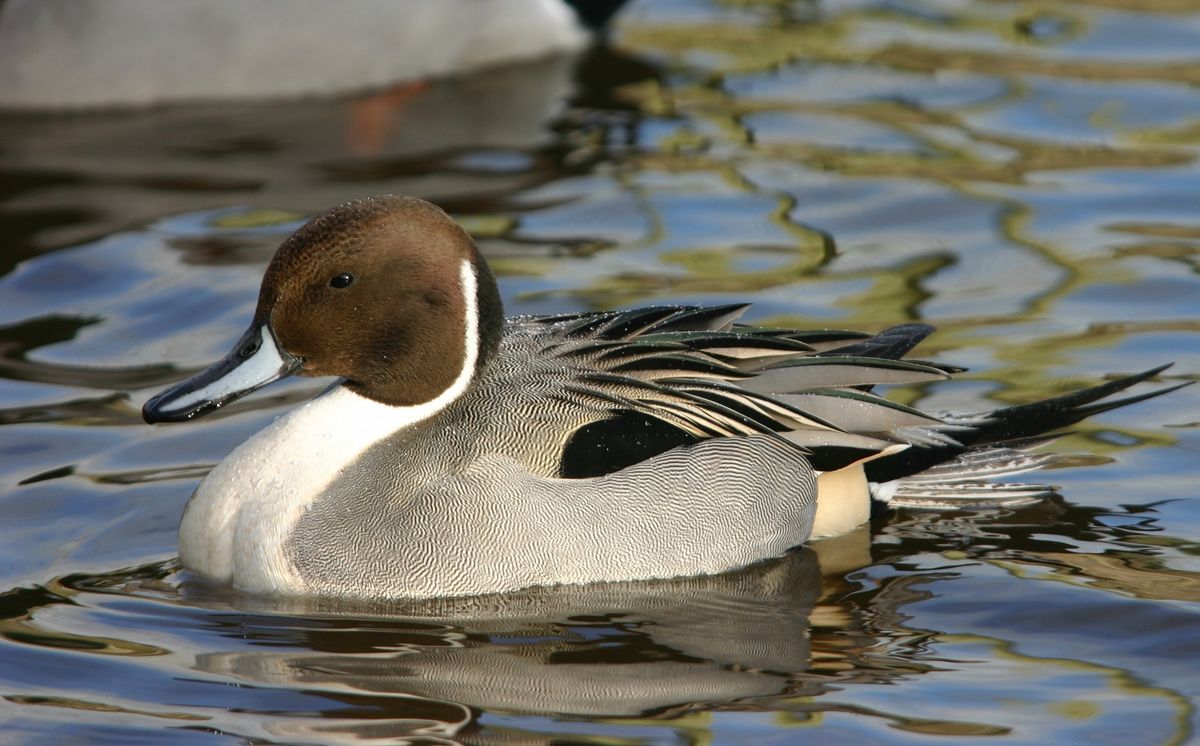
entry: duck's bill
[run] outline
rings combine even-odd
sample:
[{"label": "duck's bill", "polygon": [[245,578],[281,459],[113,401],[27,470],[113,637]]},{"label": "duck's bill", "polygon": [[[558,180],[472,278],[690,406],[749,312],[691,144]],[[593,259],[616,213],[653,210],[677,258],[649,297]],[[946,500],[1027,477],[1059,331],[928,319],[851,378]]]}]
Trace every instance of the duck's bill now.
[{"label": "duck's bill", "polygon": [[149,423],[186,421],[207,414],[297,370],[304,361],[280,349],[269,328],[264,324],[252,326],[242,337],[227,356],[209,368],[150,399],[143,407],[143,417]]}]

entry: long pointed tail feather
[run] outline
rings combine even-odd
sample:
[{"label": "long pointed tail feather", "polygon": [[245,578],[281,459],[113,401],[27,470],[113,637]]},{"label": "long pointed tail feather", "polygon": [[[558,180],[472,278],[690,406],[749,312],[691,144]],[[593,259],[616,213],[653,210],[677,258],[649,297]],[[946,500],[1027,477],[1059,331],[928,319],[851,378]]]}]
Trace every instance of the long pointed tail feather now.
[{"label": "long pointed tail feather", "polygon": [[942,418],[949,424],[967,426],[968,430],[957,435],[966,446],[1037,435],[1074,424],[1092,415],[1160,396],[1191,384],[1190,381],[1149,392],[1107,401],[1098,401],[1144,381],[1168,369],[1173,362],[1143,372],[1124,377],[1082,390],[1044,400],[973,415],[946,415]]},{"label": "long pointed tail feather", "polygon": [[1169,368],[1168,364],[1079,391],[1036,402],[970,415],[942,415],[947,426],[942,430],[954,440],[947,442],[918,443],[904,451],[866,465],[868,480],[881,484],[908,478],[910,484],[919,479],[919,475],[938,468],[952,470],[958,464],[962,473],[961,482],[975,481],[968,468],[971,462],[967,456],[992,450],[1021,450],[1042,443],[1048,434],[1076,423],[1091,415],[1161,396],[1193,383],[1189,381],[1148,392],[1105,401],[1101,400],[1146,380]]}]

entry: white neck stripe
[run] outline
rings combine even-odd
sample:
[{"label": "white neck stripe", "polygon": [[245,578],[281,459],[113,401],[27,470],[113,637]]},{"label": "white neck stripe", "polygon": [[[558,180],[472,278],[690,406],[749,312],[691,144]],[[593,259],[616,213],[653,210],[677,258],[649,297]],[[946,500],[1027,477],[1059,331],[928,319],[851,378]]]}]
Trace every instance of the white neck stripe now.
[{"label": "white neck stripe", "polygon": [[460,283],[463,294],[463,302],[465,313],[464,325],[465,329],[464,342],[463,366],[455,380],[440,394],[432,400],[406,409],[415,410],[426,408],[430,410],[422,419],[426,418],[442,410],[464,393],[471,382],[477,366],[479,353],[479,319],[477,278],[472,261],[464,259],[460,267]]}]

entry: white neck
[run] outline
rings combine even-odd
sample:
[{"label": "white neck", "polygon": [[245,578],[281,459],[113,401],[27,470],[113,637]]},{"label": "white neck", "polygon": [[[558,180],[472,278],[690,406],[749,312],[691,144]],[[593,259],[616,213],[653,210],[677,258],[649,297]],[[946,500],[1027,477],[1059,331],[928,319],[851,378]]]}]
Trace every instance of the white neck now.
[{"label": "white neck", "polygon": [[454,381],[433,400],[407,407],[385,405],[339,386],[281,417],[238,447],[209,473],[189,502],[180,525],[180,557],[185,567],[215,581],[229,582],[245,590],[260,592],[303,592],[301,584],[283,550],[293,527],[305,509],[355,460],[377,442],[438,414],[464,393],[472,381],[479,355],[477,281],[473,264],[464,259],[459,272],[465,310],[463,367]]}]

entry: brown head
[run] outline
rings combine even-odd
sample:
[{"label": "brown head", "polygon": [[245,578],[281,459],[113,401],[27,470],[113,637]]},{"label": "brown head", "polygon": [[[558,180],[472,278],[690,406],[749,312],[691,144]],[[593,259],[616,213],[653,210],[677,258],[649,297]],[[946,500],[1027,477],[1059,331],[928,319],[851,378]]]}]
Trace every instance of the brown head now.
[{"label": "brown head", "polygon": [[383,196],[345,204],[316,217],[283,242],[266,271],[252,325],[225,360],[149,401],[143,411],[149,421],[188,419],[214,409],[284,375],[340,376],[358,393],[389,405],[408,406],[430,401],[452,386],[469,362],[478,368],[494,354],[503,328],[503,312],[494,279],[470,237],[440,208],[413,197]]}]

